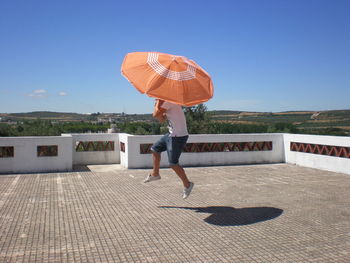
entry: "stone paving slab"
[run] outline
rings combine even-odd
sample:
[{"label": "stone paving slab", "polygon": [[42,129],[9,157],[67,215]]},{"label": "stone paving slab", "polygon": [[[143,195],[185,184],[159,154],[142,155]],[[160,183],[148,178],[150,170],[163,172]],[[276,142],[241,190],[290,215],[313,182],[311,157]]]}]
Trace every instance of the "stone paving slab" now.
[{"label": "stone paving slab", "polygon": [[89,166],[90,170],[65,173],[0,175],[0,262],[208,262],[350,262],[350,175],[341,174],[284,164],[262,165],[185,168],[195,186],[192,194],[186,201],[181,198],[182,187],[179,180],[171,170],[163,168],[161,180],[146,184],[141,181],[150,170],[124,170],[114,166]]}]

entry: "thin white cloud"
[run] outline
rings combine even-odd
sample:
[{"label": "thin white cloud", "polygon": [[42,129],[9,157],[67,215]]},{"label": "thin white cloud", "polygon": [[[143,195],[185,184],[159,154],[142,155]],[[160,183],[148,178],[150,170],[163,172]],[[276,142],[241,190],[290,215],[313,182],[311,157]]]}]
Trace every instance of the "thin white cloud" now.
[{"label": "thin white cloud", "polygon": [[43,98],[47,96],[47,91],[43,89],[36,89],[38,90],[34,90],[32,93],[28,94],[27,95],[27,96],[35,98]]},{"label": "thin white cloud", "polygon": [[65,92],[59,92],[59,96],[66,96],[69,95]]},{"label": "thin white cloud", "polygon": [[37,89],[39,90],[34,90],[33,93],[36,94],[43,94],[47,92],[46,90],[42,89]]}]

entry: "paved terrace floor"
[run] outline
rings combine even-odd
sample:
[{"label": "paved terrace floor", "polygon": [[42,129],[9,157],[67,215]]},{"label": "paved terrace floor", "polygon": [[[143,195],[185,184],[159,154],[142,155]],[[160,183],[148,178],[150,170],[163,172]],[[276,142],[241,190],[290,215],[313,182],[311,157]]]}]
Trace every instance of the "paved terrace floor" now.
[{"label": "paved terrace floor", "polygon": [[146,184],[140,183],[149,170],[124,170],[114,166],[93,166],[87,171],[65,173],[0,175],[0,262],[275,262],[350,262],[350,176],[285,164],[273,165],[232,166],[199,168],[187,168],[188,176],[196,183],[192,195],[186,200],[181,199],[181,186],[176,176],[168,169],[162,170],[162,180]]}]

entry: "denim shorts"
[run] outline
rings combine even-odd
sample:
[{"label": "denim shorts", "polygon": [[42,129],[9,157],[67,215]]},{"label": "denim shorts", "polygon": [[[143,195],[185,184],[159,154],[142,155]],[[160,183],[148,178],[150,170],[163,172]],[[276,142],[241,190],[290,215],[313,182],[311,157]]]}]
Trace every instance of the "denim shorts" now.
[{"label": "denim shorts", "polygon": [[169,133],[168,133],[163,136],[156,142],[155,142],[151,148],[152,151],[155,152],[160,153],[166,151],[168,156],[169,165],[177,165],[179,162],[179,158],[185,146],[189,136],[175,137],[171,137]]}]

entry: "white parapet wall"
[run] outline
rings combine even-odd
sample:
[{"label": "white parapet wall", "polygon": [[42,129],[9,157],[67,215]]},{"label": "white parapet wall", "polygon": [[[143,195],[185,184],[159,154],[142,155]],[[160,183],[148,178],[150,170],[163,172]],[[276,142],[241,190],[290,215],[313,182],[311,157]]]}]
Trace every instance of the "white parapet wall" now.
[{"label": "white parapet wall", "polygon": [[62,171],[72,171],[72,136],[47,136],[45,137],[0,137],[0,146],[3,152],[7,152],[9,154],[2,154],[0,161],[0,173],[24,173],[39,172]]},{"label": "white parapet wall", "polygon": [[103,164],[113,164],[120,163],[119,135],[118,133],[89,133],[87,134],[62,134],[62,136],[72,136],[73,140],[72,146],[73,158],[73,165]]},{"label": "white parapet wall", "polygon": [[[192,145],[195,152],[185,152],[181,154],[180,163],[185,166],[204,166],[221,165],[244,164],[277,163],[284,162],[284,153],[283,134],[207,134],[205,135],[190,135],[188,142],[189,147]],[[148,168],[152,167],[152,154],[148,154],[142,153],[141,146],[145,149],[149,149],[149,145],[158,140],[161,136],[156,135],[152,136],[133,136],[126,134],[122,134],[119,139],[123,149],[121,152],[121,166],[128,168]],[[168,167],[168,162],[166,152],[162,153],[161,167]],[[265,145],[271,145],[271,149],[267,150]],[[249,147],[255,147],[255,149],[248,150]],[[265,149],[256,149],[264,146]],[[242,150],[237,148],[242,146]],[[200,151],[203,147],[204,151]]]},{"label": "white parapet wall", "polygon": [[[200,166],[275,163],[288,163],[325,170],[350,174],[350,137],[345,137],[272,133],[274,134],[212,134],[190,135],[185,151],[181,155],[180,164],[187,166]],[[0,173],[22,173],[60,171],[71,171],[74,165],[105,164],[120,164],[126,168],[152,168],[152,155],[149,147],[162,136],[158,135],[135,136],[123,133],[114,134],[64,134],[60,136],[34,137],[0,137]],[[162,153],[161,167],[168,167],[168,160],[166,152]]]},{"label": "white parapet wall", "polygon": [[[130,138],[135,137],[132,135],[124,133],[120,133],[119,136],[119,140],[120,146],[119,144],[120,154],[120,163],[123,167],[128,168],[129,168],[129,159],[132,158],[133,154],[130,150],[129,139]],[[149,136],[148,136],[146,137],[151,137]]]},{"label": "white parapet wall", "polygon": [[324,136],[314,135],[284,134],[285,162],[302,166],[343,173],[350,174],[350,160],[349,156],[350,148],[350,137]]}]

